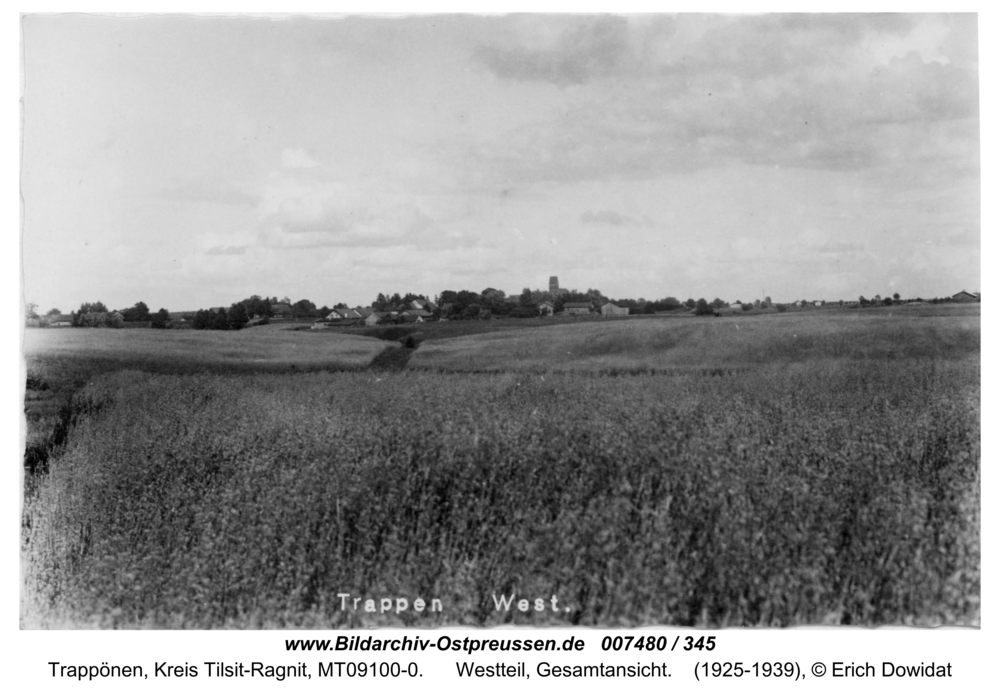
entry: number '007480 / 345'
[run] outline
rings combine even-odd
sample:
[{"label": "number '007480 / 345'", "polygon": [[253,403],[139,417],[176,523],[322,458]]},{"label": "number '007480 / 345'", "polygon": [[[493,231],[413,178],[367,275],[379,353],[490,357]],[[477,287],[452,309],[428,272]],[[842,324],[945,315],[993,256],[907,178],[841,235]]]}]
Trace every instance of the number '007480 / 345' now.
[{"label": "number '007480 / 345'", "polygon": [[674,651],[680,643],[683,651],[712,651],[715,647],[715,636],[703,637],[685,636],[681,645],[681,637],[677,636],[672,640],[664,635],[659,636],[649,635],[640,637],[630,636],[607,636],[602,639],[601,648],[605,651],[641,650],[654,651]]}]

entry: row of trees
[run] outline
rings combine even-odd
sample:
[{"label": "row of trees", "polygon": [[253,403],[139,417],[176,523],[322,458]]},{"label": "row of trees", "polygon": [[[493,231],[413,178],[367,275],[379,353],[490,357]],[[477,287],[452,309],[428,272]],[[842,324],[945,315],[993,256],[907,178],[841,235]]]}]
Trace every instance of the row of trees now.
[{"label": "row of trees", "polygon": [[246,307],[243,303],[233,303],[228,310],[224,308],[203,310],[198,310],[192,320],[193,328],[201,330],[239,330],[247,326],[250,319]]},{"label": "row of trees", "polygon": [[871,300],[865,298],[863,295],[859,297],[859,305],[864,307],[869,306],[892,305],[901,301],[898,293],[894,293],[892,297],[881,298],[878,294]]},{"label": "row of trees", "polygon": [[[685,303],[673,297],[652,301],[644,299],[611,299],[598,289],[590,288],[583,292],[574,290],[546,291],[525,287],[519,295],[508,296],[501,290],[490,287],[480,292],[445,290],[435,297],[436,308],[433,312],[436,318],[455,320],[467,320],[499,318],[536,318],[540,315],[539,306],[545,302],[552,304],[556,313],[563,311],[566,303],[588,303],[597,308],[610,301],[620,307],[628,307],[633,314],[692,309],[697,311],[702,303],[709,307],[702,313],[713,313],[712,309],[727,306],[726,302],[718,298],[711,302],[689,298]],[[411,307],[411,301],[415,299],[425,299],[424,295],[396,293],[392,295],[380,293],[372,305],[374,309],[382,311],[403,310]]]},{"label": "row of trees", "polygon": [[275,305],[286,305],[290,307],[293,317],[312,317],[329,314],[330,310],[327,306],[318,309],[312,301],[305,298],[293,303],[288,297],[282,298],[253,295],[233,304],[228,308],[220,307],[212,309],[202,309],[196,312],[191,321],[192,327],[199,330],[240,330],[249,325],[252,320],[262,323],[268,323],[276,314]]},{"label": "row of trees", "polygon": [[[161,308],[155,314],[151,313],[147,305],[143,301],[138,302],[132,307],[117,311],[109,311],[102,301],[82,303],[79,310],[71,313],[71,325],[75,327],[101,327],[120,328],[130,322],[148,322],[154,328],[166,328],[170,319],[169,313],[165,308]],[[56,309],[51,309],[47,315],[53,317],[62,313]]]},{"label": "row of trees", "polygon": [[[419,295],[412,293],[407,293],[403,295],[397,292],[391,295],[379,293],[376,299],[371,304],[372,309],[382,312],[387,311],[402,311],[411,308],[413,300],[421,300],[428,301],[424,295]],[[338,305],[333,308],[346,308],[346,305]]]},{"label": "row of trees", "polygon": [[[508,296],[501,290],[489,287],[480,292],[445,290],[435,297],[436,306],[432,312],[436,318],[452,319],[531,318],[540,316],[539,306],[544,302],[552,303],[555,313],[563,311],[566,303],[588,303],[597,308],[608,302],[627,308],[634,314],[648,314],[681,310],[692,310],[699,315],[711,314],[731,304],[719,298],[710,301],[690,298],[683,302],[672,296],[656,300],[622,298],[610,299],[597,289],[546,291],[525,287],[519,295]],[[327,306],[318,307],[307,298],[293,302],[287,297],[282,298],[254,295],[233,304],[228,308],[204,309],[194,313],[192,324],[195,329],[239,330],[254,320],[266,322],[275,315],[275,305],[289,305],[293,318],[323,318],[333,310]],[[83,302],[79,310],[71,313],[72,325],[120,327],[126,323],[147,322],[154,328],[167,328],[172,324],[169,312],[163,307],[154,313],[141,301],[126,309],[111,313],[103,302]],[[426,296],[409,292],[404,294],[379,293],[371,307],[377,311],[403,311],[411,308],[414,300],[428,301]],[[37,304],[27,304],[27,316],[30,322],[43,325],[62,312],[56,308],[50,309],[43,318],[36,312]],[[898,292],[889,297],[858,298],[861,307],[891,305],[902,301]],[[735,301],[745,311],[773,306],[770,296],[750,303]],[[953,301],[950,297],[925,300],[932,303]],[[348,308],[345,303],[337,303],[334,308]],[[785,311],[788,305],[776,305],[779,311]],[[811,304],[806,299],[796,303]]]}]

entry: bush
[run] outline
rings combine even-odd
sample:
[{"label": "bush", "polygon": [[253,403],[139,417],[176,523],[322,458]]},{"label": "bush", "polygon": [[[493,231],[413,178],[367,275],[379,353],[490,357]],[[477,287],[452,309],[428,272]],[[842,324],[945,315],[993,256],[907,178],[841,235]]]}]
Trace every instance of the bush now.
[{"label": "bush", "polygon": [[711,305],[707,301],[703,299],[699,299],[696,304],[694,311],[696,316],[712,315],[715,313]]},{"label": "bush", "polygon": [[390,325],[378,327],[370,328],[364,331],[364,335],[387,341],[402,341],[415,330],[408,325]]},{"label": "bush", "polygon": [[521,306],[513,308],[509,314],[509,317],[514,318],[536,318],[540,315],[537,309],[531,307]]}]

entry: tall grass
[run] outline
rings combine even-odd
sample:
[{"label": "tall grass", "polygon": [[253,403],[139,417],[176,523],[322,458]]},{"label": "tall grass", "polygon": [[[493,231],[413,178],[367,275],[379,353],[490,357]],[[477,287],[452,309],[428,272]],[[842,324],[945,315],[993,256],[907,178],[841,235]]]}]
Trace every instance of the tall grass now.
[{"label": "tall grass", "polygon": [[789,315],[711,318],[680,320],[633,320],[585,323],[550,327],[530,332],[512,332],[470,336],[446,341],[427,340],[409,362],[412,367],[464,371],[543,370],[625,371],[724,368],[741,369],[819,360],[867,359],[890,360],[943,356],[956,357],[979,355],[979,317],[964,315],[930,318],[874,312],[836,313],[802,313]]},{"label": "tall grass", "polygon": [[266,327],[236,331],[152,330],[121,331],[108,329],[26,329],[24,336],[24,356],[36,369],[47,370],[54,363],[70,370],[87,369],[86,362],[95,365],[95,372],[111,368],[138,368],[143,370],[172,372],[313,369],[363,368],[385,347],[384,343],[373,338],[322,331],[295,332]]},{"label": "tall grass", "polygon": [[[979,620],[979,367],[968,336],[958,334],[955,360],[929,356],[910,346],[908,359],[785,360],[726,375],[598,376],[568,373],[439,374],[424,372],[199,377],[125,372],[97,378],[74,397],[75,424],[36,493],[25,502],[25,624],[115,627],[325,626],[373,624],[492,624],[514,622],[622,625],[965,624]],[[446,610],[439,614],[370,615],[340,611],[339,594],[440,598]],[[491,594],[557,597],[572,612],[558,615],[495,612]],[[654,333],[636,336],[637,345],[691,336]],[[564,338],[581,348],[591,337]]]}]

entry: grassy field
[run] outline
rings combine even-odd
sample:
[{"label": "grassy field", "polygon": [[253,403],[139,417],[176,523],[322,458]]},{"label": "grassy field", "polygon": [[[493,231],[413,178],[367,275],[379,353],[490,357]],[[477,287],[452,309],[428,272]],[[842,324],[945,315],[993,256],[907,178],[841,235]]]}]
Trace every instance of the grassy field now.
[{"label": "grassy field", "polygon": [[[899,316],[876,312],[816,317],[807,313],[738,319],[607,321],[427,340],[412,353],[408,368],[393,372],[369,369],[291,373],[202,368],[242,334],[206,339],[193,369],[95,370],[60,415],[64,436],[52,450],[48,474],[36,475],[25,493],[22,621],[28,627],[245,627],[536,623],[589,625],[979,624],[980,468],[979,308],[943,316]],[[46,366],[124,348],[111,330],[28,353],[29,373],[46,379]],[[281,345],[309,339],[309,349],[358,350],[356,367],[386,342],[269,331],[276,342],[248,335],[258,356],[290,354]],[[341,610],[337,594],[441,599],[442,613],[368,614]],[[491,595],[558,597],[567,614],[496,612]],[[182,365],[183,347],[169,342],[171,360]]]},{"label": "grassy field", "polygon": [[282,330],[275,325],[238,331],[150,330],[62,329],[26,329],[24,337],[24,355],[29,364],[50,372],[55,368],[49,363],[65,361],[70,372],[78,372],[82,363],[90,362],[96,364],[95,371],[105,371],[106,366],[170,372],[272,370],[286,371],[294,368],[306,370],[355,368],[366,366],[385,346],[379,341],[361,336],[319,331],[297,332]]},{"label": "grassy field", "polygon": [[[346,332],[353,332],[360,335],[392,340],[412,335],[418,344],[428,340],[444,340],[475,335],[518,332],[537,329],[602,322],[602,318],[595,315],[587,318],[575,317],[550,317],[526,319],[499,319],[479,321],[456,320],[385,326],[346,329]],[[682,318],[686,315],[677,314],[658,318]]]},{"label": "grassy field", "polygon": [[979,354],[979,319],[977,306],[974,314],[964,309],[934,318],[898,311],[838,311],[673,320],[650,318],[589,322],[540,328],[538,332],[501,332],[466,336],[446,341],[427,340],[409,362],[411,367],[463,371],[544,370],[627,371],[706,369],[744,369],[766,364],[787,364],[818,360],[868,359],[881,360],[917,359],[940,356],[959,357]]},{"label": "grassy field", "polygon": [[66,404],[69,397],[96,376],[124,369],[140,370],[144,372],[184,374],[198,373],[229,374],[266,372],[289,373],[300,371],[363,369],[387,348],[385,342],[363,336],[315,332],[291,332],[272,326],[238,331],[64,329],[29,329],[24,332],[23,351],[28,373],[25,397],[25,410],[28,427],[26,448],[28,469],[45,464],[50,449],[65,437]]}]

